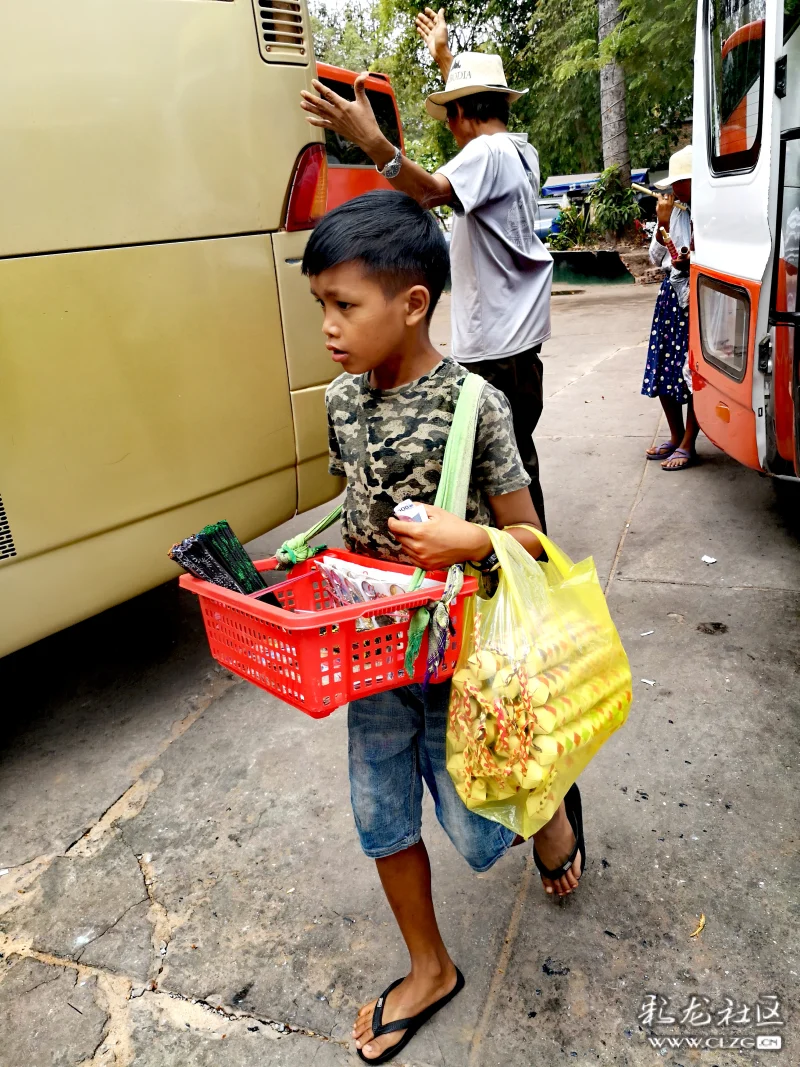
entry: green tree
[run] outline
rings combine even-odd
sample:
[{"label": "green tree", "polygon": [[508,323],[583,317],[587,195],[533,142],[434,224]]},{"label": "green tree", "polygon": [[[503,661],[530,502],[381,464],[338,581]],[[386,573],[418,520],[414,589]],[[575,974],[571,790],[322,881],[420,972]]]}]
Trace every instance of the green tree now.
[{"label": "green tree", "polygon": [[[597,0],[456,0],[446,7],[453,51],[478,50],[501,54],[510,85],[531,89],[511,110],[511,128],[528,132],[540,155],[542,175],[596,171],[602,168],[600,68],[612,58],[625,73],[629,153],[634,166],[663,166],[691,118],[695,0],[619,0],[620,22],[599,45]],[[445,124],[431,120],[424,108],[425,95],[441,86],[440,76],[414,26],[414,18],[425,0],[351,0],[342,7],[311,0],[318,58],[356,70],[375,69],[390,74],[402,115],[408,154],[426,167],[438,166],[458,150]]]},{"label": "green tree", "polygon": [[383,50],[383,24],[376,4],[351,0],[343,6],[331,5],[323,1],[310,4],[311,21],[317,58],[325,62],[351,70],[359,71],[372,68]]}]

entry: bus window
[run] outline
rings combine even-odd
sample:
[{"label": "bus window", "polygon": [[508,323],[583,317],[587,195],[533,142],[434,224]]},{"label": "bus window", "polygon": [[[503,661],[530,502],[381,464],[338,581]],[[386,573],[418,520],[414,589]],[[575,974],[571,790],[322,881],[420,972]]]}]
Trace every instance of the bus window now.
[{"label": "bus window", "polygon": [[[374,112],[381,131],[394,146],[401,146],[401,137],[394,100],[392,93],[366,88],[366,94]],[[326,146],[329,165],[334,166],[340,165],[350,167],[359,166],[374,167],[373,163],[365,153],[354,144],[330,130],[326,130]],[[326,77],[319,77],[322,83],[347,100],[353,100],[355,95],[352,84]]]},{"label": "bus window", "polygon": [[698,280],[698,297],[700,336],[703,355],[705,359],[735,381],[742,381],[745,373],[748,347],[750,300],[746,290],[701,274]]},{"label": "bus window", "polygon": [[707,45],[709,98],[707,102],[710,125],[710,160],[714,173],[752,169],[758,158],[761,140],[764,49],[765,0],[707,0]]}]

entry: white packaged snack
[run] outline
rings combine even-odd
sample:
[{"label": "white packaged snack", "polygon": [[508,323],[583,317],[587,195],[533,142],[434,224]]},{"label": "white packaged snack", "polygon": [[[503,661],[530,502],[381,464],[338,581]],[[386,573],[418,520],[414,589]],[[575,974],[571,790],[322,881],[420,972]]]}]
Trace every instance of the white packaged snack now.
[{"label": "white packaged snack", "polygon": [[405,500],[395,506],[394,513],[397,518],[405,521],[428,522],[428,517],[424,505],[410,500]]}]

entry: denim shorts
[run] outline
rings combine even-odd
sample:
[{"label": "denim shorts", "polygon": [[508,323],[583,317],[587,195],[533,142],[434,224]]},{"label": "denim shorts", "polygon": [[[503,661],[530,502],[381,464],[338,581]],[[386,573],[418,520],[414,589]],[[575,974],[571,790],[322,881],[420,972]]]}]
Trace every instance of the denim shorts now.
[{"label": "denim shorts", "polygon": [[417,844],[421,836],[423,779],[434,801],[437,819],[460,854],[475,871],[484,872],[503,856],[517,836],[511,831],[468,810],[459,797],[446,768],[445,744],[450,681],[426,687],[414,684],[361,698],[349,704],[349,769],[353,812],[363,851],[372,859],[384,858]]}]

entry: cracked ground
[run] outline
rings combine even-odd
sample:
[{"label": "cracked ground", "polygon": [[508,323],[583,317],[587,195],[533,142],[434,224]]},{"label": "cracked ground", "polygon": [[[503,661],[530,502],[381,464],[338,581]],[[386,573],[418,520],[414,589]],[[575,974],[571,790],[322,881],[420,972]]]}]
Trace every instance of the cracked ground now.
[{"label": "cracked ground", "polygon": [[[592,553],[633,668],[635,702],[628,721],[582,776],[589,867],[577,895],[561,905],[544,899],[527,849],[517,849],[485,875],[472,875],[425,811],[437,906],[446,941],[468,980],[463,994],[420,1033],[398,1060],[407,1067],[524,1067],[565,1064],[779,1067],[800,1062],[797,1028],[797,891],[798,595],[800,588],[797,500],[727,458],[700,437],[701,467],[667,476],[643,454],[659,432],[660,407],[638,395],[655,288],[600,287],[553,299],[554,337],[544,348],[546,407],[537,437],[551,534],[575,559]],[[360,855],[349,806],[345,714],[315,722],[223,671],[209,659],[196,605],[172,583],[0,662],[5,716],[0,751],[0,1067],[337,1067],[358,1062],[348,1044],[356,1008],[403,972],[407,962],[371,864]],[[695,996],[708,1006],[780,998],[783,1051],[657,1051],[649,1039],[678,1029],[641,1025],[640,1010],[646,994],[658,994],[679,1010]],[[285,537],[310,525],[316,513],[260,539],[250,550],[264,557]],[[447,306],[437,312],[435,341],[447,352]]]}]

